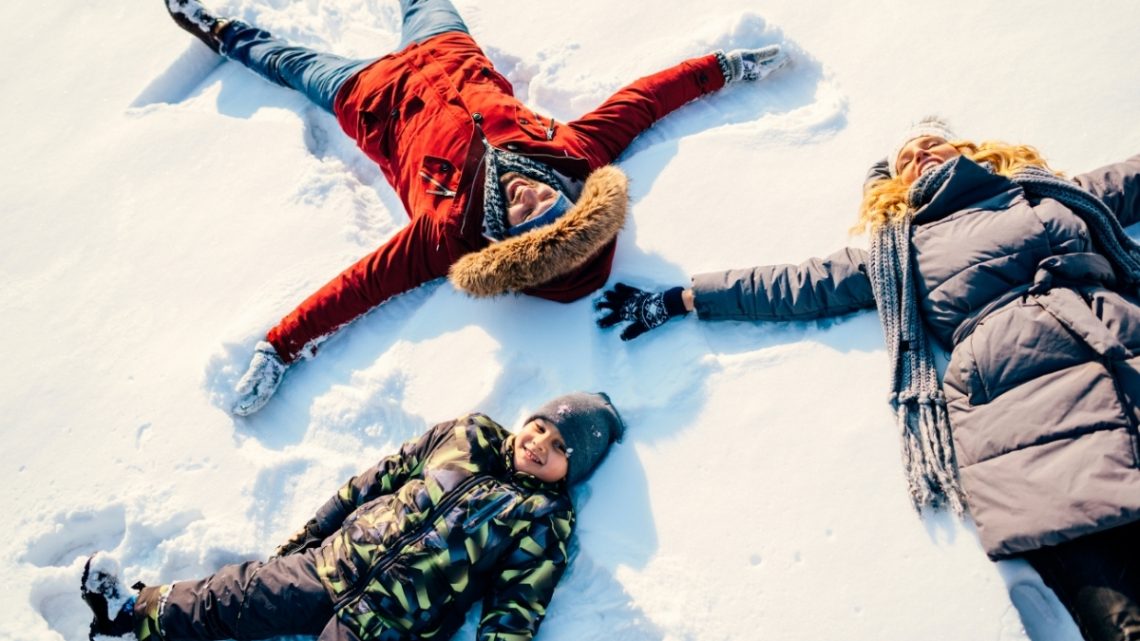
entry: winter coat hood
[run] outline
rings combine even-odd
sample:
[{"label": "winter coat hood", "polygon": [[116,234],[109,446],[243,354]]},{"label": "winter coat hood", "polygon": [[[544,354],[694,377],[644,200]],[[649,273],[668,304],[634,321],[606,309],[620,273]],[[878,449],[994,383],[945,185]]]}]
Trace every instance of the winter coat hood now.
[{"label": "winter coat hood", "polygon": [[449,279],[456,288],[478,297],[484,297],[526,290],[576,270],[613,240],[625,222],[628,206],[628,179],[620,169],[610,165],[595,170],[587,179],[579,199],[572,209],[552,224],[490,245],[479,251],[463,256],[450,268]]}]

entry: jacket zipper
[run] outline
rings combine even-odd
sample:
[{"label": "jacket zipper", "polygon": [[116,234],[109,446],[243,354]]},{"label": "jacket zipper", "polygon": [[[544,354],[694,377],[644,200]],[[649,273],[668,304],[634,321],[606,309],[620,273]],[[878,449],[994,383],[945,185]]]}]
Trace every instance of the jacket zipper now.
[{"label": "jacket zipper", "polygon": [[[486,164],[486,156],[491,146],[481,126],[482,118],[481,114],[476,113],[472,115],[473,124],[479,135],[480,139],[484,145],[484,152],[480,159],[480,164]],[[466,224],[472,205],[473,194],[476,187],[476,180],[472,177],[470,184],[466,201],[464,204],[464,211],[460,231],[460,235],[465,237],[465,232]],[[476,175],[478,171],[476,168]]]},{"label": "jacket zipper", "polygon": [[[469,187],[468,195],[464,207],[464,212],[460,232],[461,237],[465,235],[466,222],[472,206],[473,195],[474,191],[477,186],[476,182],[473,178]],[[486,155],[489,144],[484,135],[482,138],[485,148],[484,153],[480,160],[481,164],[486,162]],[[482,131],[480,127],[480,133],[482,136]]]},{"label": "jacket zipper", "polygon": [[403,549],[432,531],[434,522],[438,516],[447,512],[465,495],[467,491],[482,481],[491,477],[487,475],[478,475],[469,477],[456,486],[443,497],[441,501],[428,511],[427,515],[419,528],[406,533],[397,538],[385,553],[383,558],[373,565],[363,579],[349,592],[336,601],[333,606],[334,611],[339,611],[344,605],[360,596],[370,583],[382,572],[389,568]]}]

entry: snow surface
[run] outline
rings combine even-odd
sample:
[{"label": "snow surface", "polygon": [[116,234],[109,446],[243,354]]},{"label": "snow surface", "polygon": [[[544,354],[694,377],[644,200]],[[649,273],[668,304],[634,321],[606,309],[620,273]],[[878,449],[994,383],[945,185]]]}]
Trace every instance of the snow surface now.
[{"label": "snow surface", "polygon": [[[0,323],[4,337],[0,408],[6,424],[0,461],[5,532],[0,559],[7,595],[0,606],[0,640],[85,639],[88,617],[77,590],[85,556],[104,549],[122,561],[126,580],[153,583],[205,575],[225,563],[266,556],[347,478],[434,423],[477,408],[514,427],[529,408],[570,389],[608,390],[630,424],[627,438],[582,491],[577,554],[540,635],[544,639],[1061,640],[1078,638],[1070,620],[1025,564],[986,561],[972,529],[941,513],[920,520],[908,505],[885,395],[887,365],[877,322],[870,312],[827,323],[772,324],[675,322],[629,345],[593,327],[590,301],[564,305],[521,297],[476,302],[437,282],[391,302],[323,345],[318,357],[293,369],[267,409],[245,421],[223,411],[256,341],[303,297],[400,228],[407,218],[377,169],[340,133],[332,117],[212,54],[172,24],[160,0],[144,3],[19,3],[9,6],[0,80],[5,148],[0,175]],[[530,104],[564,121],[590,108],[627,81],[711,49],[785,42],[796,65],[758,85],[735,87],[681,109],[637,140],[619,163],[632,176],[633,216],[620,238],[613,279],[652,286],[684,283],[691,273],[774,262],[796,262],[865,240],[848,238],[864,172],[912,119],[937,111],[968,136],[1035,143],[1059,169],[1075,174],[1140,150],[1139,3],[1121,0],[1088,3],[964,0],[954,2],[747,0],[538,3],[456,0],[473,33]],[[399,12],[395,0],[231,0],[220,8],[301,43],[361,58],[383,54],[397,43]]]}]

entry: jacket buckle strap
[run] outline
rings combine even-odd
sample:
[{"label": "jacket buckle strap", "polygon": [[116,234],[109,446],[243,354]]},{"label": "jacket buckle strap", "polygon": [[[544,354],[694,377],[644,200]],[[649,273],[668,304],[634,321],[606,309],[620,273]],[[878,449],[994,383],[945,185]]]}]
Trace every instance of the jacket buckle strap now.
[{"label": "jacket buckle strap", "polygon": [[1110,263],[1103,255],[1092,252],[1080,252],[1056,256],[1052,256],[1041,261],[1038,265],[1033,284],[1028,292],[1035,295],[1040,295],[1054,288],[1054,280],[1071,283],[1085,283],[1098,284],[1112,288],[1116,283],[1116,276]]},{"label": "jacket buckle strap", "polygon": [[1084,299],[1070,288],[1056,288],[1036,297],[1038,303],[1063,326],[1077,336],[1100,356],[1109,360],[1120,360],[1131,358],[1133,354],[1092,311]]}]

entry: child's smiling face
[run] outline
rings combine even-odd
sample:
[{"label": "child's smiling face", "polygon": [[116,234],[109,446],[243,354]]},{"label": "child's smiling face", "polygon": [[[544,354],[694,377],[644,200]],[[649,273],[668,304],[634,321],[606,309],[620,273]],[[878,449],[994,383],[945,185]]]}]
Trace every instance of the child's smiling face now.
[{"label": "child's smiling face", "polygon": [[543,419],[537,418],[525,424],[515,437],[514,452],[514,461],[516,470],[533,476],[544,482],[552,483],[564,479],[567,473],[569,452],[561,434],[557,427]]}]

